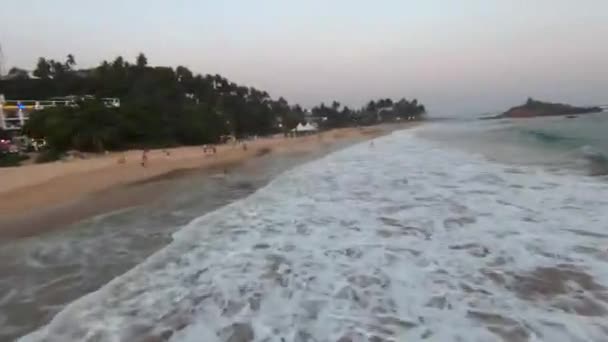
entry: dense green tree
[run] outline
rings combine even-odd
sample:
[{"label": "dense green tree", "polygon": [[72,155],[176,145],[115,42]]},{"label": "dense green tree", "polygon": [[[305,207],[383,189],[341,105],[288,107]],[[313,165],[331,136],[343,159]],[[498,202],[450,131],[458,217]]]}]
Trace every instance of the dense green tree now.
[{"label": "dense green tree", "polygon": [[141,53],[137,56],[136,61],[136,65],[139,69],[143,69],[144,68],[148,65],[148,61],[146,56],[142,53]]},{"label": "dense green tree", "polygon": [[10,137],[10,136],[9,132],[4,130],[5,129],[0,128],[0,139],[9,139]]},{"label": "dense green tree", "polygon": [[65,65],[66,69],[71,71],[76,64],[76,61],[74,55],[70,54],[68,54],[66,60]]},{"label": "dense green tree", "polygon": [[365,110],[371,112],[375,112],[377,107],[376,102],[373,100],[371,100],[367,105],[365,108]]},{"label": "dense green tree", "polygon": [[178,143],[187,145],[213,143],[219,141],[220,137],[228,133],[228,127],[223,117],[213,109],[204,104],[187,106],[179,115],[176,122],[176,126],[175,135]]},{"label": "dense green tree", "polygon": [[335,101],[333,101],[331,107],[333,111],[338,111],[341,106],[341,104],[339,102]]},{"label": "dense green tree", "polygon": [[73,149],[85,151],[100,152],[110,149],[119,148],[123,142],[124,118],[117,109],[108,108],[101,102],[91,101],[86,103],[82,103],[77,107],[55,107],[32,113],[23,130],[29,135],[36,138],[45,138],[50,146],[57,150],[63,151]]},{"label": "dense green tree", "polygon": [[44,79],[48,79],[51,75],[51,66],[48,61],[44,58],[40,57],[37,63],[36,69],[34,70],[33,75],[40,78]]},{"label": "dense green tree", "polygon": [[21,69],[16,67],[12,67],[9,71],[7,75],[7,78],[13,80],[25,80],[29,79],[29,76],[27,70]]},{"label": "dense green tree", "polygon": [[284,98],[274,99],[265,91],[236,84],[220,75],[196,75],[184,65],[174,69],[167,67],[150,67],[145,55],[141,52],[131,64],[120,56],[111,61],[104,61],[94,69],[74,71],[76,60],[71,54],[61,63],[51,59],[39,58],[35,73],[39,79],[17,78],[0,82],[0,88],[8,98],[25,98],[44,99],[57,96],[91,94],[99,98],[116,97],[121,99],[121,108],[107,108],[100,102],[86,102],[74,107],[51,108],[31,114],[31,119],[26,126],[25,132],[34,137],[45,137],[54,150],[80,149],[90,151],[139,147],[150,147],[180,144],[216,143],[223,134],[232,134],[240,138],[283,132],[287,133],[301,123],[311,119],[317,121],[322,129],[360,125],[367,125],[404,118],[421,118],[426,109],[415,100],[409,101],[402,99],[396,102],[390,99],[372,100],[359,110],[352,109],[334,101],[328,106],[323,103],[314,107],[309,114],[300,106],[291,104]]},{"label": "dense green tree", "polygon": [[112,63],[112,67],[115,73],[122,73],[124,70],[126,65],[124,64],[126,63],[121,55],[115,58],[115,59]]},{"label": "dense green tree", "polygon": [[51,76],[54,78],[59,77],[63,77],[66,72],[67,72],[67,68],[66,64],[50,59],[49,63],[51,67]]}]

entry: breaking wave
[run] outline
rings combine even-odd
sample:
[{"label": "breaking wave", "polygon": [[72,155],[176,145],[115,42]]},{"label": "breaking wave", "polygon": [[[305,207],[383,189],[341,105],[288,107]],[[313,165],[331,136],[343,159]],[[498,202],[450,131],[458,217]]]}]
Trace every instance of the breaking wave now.
[{"label": "breaking wave", "polygon": [[456,150],[440,148],[405,130],[377,140],[372,148],[366,142],[289,171],[249,197],[197,219],[173,235],[175,241],[127,273],[113,280],[100,290],[70,304],[44,328],[21,339],[25,341],[338,341],[407,341],[414,340],[451,341],[538,341],[598,341],[608,339],[608,250],[608,212],[607,185],[594,178],[551,174],[539,168],[499,164]]}]

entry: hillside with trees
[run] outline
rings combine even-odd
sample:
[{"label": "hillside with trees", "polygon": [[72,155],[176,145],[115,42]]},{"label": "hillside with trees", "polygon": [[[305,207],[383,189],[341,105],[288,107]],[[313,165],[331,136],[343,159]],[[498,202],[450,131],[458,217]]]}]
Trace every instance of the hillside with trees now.
[{"label": "hillside with trees", "polygon": [[72,149],[87,151],[117,150],[131,148],[201,144],[218,142],[221,136],[230,134],[240,138],[286,132],[312,116],[318,121],[323,129],[361,125],[367,125],[403,119],[421,119],[425,113],[425,108],[415,100],[409,101],[402,99],[396,102],[386,99],[371,102],[363,108],[353,110],[334,101],[331,105],[320,104],[307,113],[300,105],[292,105],[282,98],[274,99],[265,91],[237,84],[219,75],[205,75],[195,74],[186,67],[152,67],[144,54],[140,54],[132,64],[120,56],[91,69],[76,69],[76,58],[69,54],[64,62],[40,57],[31,78],[24,70],[13,68],[11,73],[0,82],[0,86],[7,99],[45,99],[69,95],[81,96],[92,95],[96,99],[115,97],[121,100],[121,108],[108,108],[99,100],[79,101],[78,106],[49,108],[32,113],[23,132],[34,138],[45,138],[52,149],[60,152]]},{"label": "hillside with trees", "polygon": [[544,116],[553,116],[590,113],[600,112],[603,110],[598,107],[577,107],[567,104],[543,102],[529,98],[528,99],[525,104],[519,106],[513,107],[499,116],[501,118],[522,118]]}]

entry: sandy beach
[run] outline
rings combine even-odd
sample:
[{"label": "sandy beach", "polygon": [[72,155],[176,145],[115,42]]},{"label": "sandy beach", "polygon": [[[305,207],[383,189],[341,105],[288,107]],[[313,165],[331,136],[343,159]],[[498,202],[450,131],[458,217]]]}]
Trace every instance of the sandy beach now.
[{"label": "sandy beach", "polygon": [[[162,194],[163,190],[162,186],[145,186],[148,182],[169,177],[178,177],[191,171],[209,170],[216,172],[223,172],[243,162],[266,154],[303,153],[324,147],[345,139],[364,139],[378,136],[396,128],[367,127],[338,129],[315,135],[293,138],[276,137],[256,139],[246,142],[246,149],[241,145],[226,144],[217,146],[217,154],[204,153],[202,146],[194,146],[152,150],[148,152],[148,162],[146,167],[141,166],[142,150],[134,150],[91,157],[87,159],[81,159],[0,169],[0,195],[6,200],[0,201],[0,238],[9,238],[30,236],[101,213],[139,204]],[[118,163],[124,155],[126,163]]]}]

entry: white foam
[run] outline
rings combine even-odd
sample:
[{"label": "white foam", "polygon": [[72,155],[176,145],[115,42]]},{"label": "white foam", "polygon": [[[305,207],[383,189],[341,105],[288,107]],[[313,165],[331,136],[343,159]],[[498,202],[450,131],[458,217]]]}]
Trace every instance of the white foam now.
[{"label": "white foam", "polygon": [[[251,196],[195,220],[174,235],[175,241],[140,265],[99,290],[69,305],[45,328],[21,341],[128,341],[176,328],[172,341],[225,341],[235,334],[253,334],[255,341],[334,341],[349,335],[354,342],[376,336],[391,341],[428,339],[435,340],[497,341],[498,337],[491,328],[521,332],[533,340],[599,340],[605,337],[606,317],[579,314],[556,308],[556,300],[594,294],[586,290],[575,291],[550,297],[526,299],[509,287],[510,275],[524,274],[539,268],[566,264],[593,277],[597,283],[608,285],[608,271],[602,250],[606,249],[608,216],[607,185],[590,178],[546,174],[541,170],[521,167],[515,169],[460,152],[438,148],[413,136],[411,132],[400,132],[377,140],[373,148],[364,143],[287,172]],[[471,317],[477,312],[501,315],[504,321],[494,323]],[[482,271],[505,276],[507,284],[496,283]]]}]

